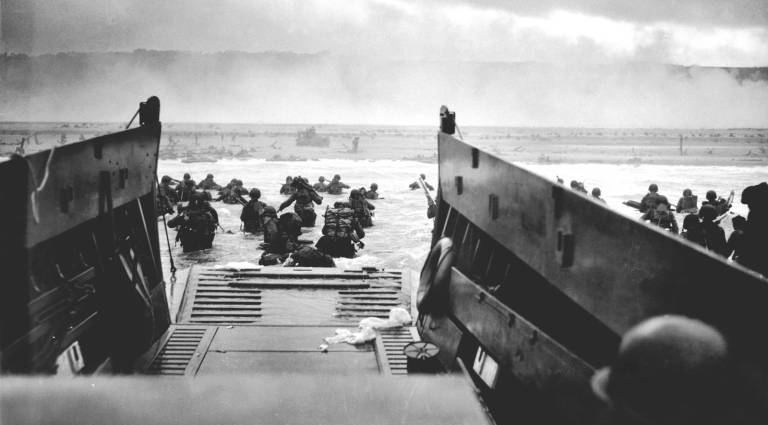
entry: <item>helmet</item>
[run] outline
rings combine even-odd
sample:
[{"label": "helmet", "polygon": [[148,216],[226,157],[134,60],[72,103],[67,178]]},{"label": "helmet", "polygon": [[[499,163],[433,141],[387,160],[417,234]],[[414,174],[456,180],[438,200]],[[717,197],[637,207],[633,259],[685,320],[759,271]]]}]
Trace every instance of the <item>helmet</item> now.
[{"label": "helmet", "polygon": [[254,188],[250,190],[249,195],[252,199],[256,199],[260,198],[261,194],[259,189],[255,188]]},{"label": "helmet", "polygon": [[339,174],[335,174],[333,178],[333,179],[337,180],[341,180],[339,179],[341,178]]},{"label": "helmet", "polygon": [[689,197],[687,196],[692,196],[692,192],[691,189],[685,189],[683,192],[683,196]]},{"label": "helmet", "polygon": [[700,208],[699,212],[699,216],[702,220],[709,221],[714,220],[717,216],[717,210],[713,205],[705,204]]},{"label": "helmet", "polygon": [[661,195],[657,197],[655,201],[655,205],[659,206],[657,205],[666,204],[668,207],[670,204],[667,197],[662,195]]},{"label": "helmet", "polygon": [[653,183],[654,184],[650,184],[648,188],[648,191],[654,193],[658,191],[658,187],[657,184]]},{"label": "helmet", "polygon": [[744,230],[746,226],[747,220],[742,216],[739,215],[732,218],[732,225],[735,230]]},{"label": "helmet", "polygon": [[289,183],[293,181],[293,177],[291,176],[287,176],[286,179],[286,183]]},{"label": "helmet", "polygon": [[325,177],[324,176],[320,176],[318,180],[321,182],[324,182],[325,181]]},{"label": "helmet", "polygon": [[592,189],[592,196],[597,197],[599,197],[601,194],[601,190],[597,187],[596,187]]},{"label": "helmet", "polygon": [[270,206],[266,206],[268,207],[265,207],[262,213],[262,216],[273,217],[273,218],[277,216],[277,213],[274,207]]},{"label": "helmet", "polygon": [[709,190],[706,194],[706,199],[710,201],[715,201],[717,197],[717,195],[715,191],[713,190]]},{"label": "helmet", "polygon": [[189,180],[191,177],[189,173],[185,173],[183,176],[184,181],[185,180]]},{"label": "helmet", "polygon": [[212,200],[212,196],[210,192],[204,190],[202,193],[202,199],[206,201],[210,201]]},{"label": "helmet", "polygon": [[375,191],[376,190],[378,189],[378,185],[376,183],[372,183],[370,186],[370,189]]},{"label": "helmet", "polygon": [[749,186],[742,191],[741,198],[741,203],[749,206],[752,211],[755,207],[759,208],[768,204],[768,183],[763,182],[757,185]]},{"label": "helmet", "polygon": [[164,175],[161,180],[162,183],[169,183],[173,180],[172,179],[170,176]]},{"label": "helmet", "polygon": [[714,328],[700,321],[681,316],[666,315],[648,319],[635,326],[623,336],[617,356],[611,366],[598,371],[592,378],[592,389],[599,398],[614,405],[628,408],[653,423],[700,423],[703,421],[692,421],[694,417],[716,413],[708,409],[722,409],[719,399],[728,397],[729,363],[728,348],[724,337]]},{"label": "helmet", "polygon": [[361,195],[360,194],[359,190],[355,189],[354,189],[350,191],[349,199],[350,198],[357,198]]},{"label": "helmet", "polygon": [[701,223],[697,214],[689,214],[684,217],[683,222],[683,229],[688,230],[690,230],[696,227]]},{"label": "helmet", "polygon": [[214,175],[213,177],[213,174],[209,174],[211,173],[207,174],[206,178],[209,179],[213,179]]},{"label": "helmet", "polygon": [[575,180],[572,180],[570,183],[570,187],[573,188],[577,188],[579,183]]},{"label": "helmet", "polygon": [[192,192],[189,196],[189,201],[191,205],[194,205],[199,203],[203,201],[204,200],[203,195],[199,192],[194,191],[196,192]]},{"label": "helmet", "polygon": [[420,173],[420,177],[423,179],[426,179],[426,175],[422,173],[421,175]]}]

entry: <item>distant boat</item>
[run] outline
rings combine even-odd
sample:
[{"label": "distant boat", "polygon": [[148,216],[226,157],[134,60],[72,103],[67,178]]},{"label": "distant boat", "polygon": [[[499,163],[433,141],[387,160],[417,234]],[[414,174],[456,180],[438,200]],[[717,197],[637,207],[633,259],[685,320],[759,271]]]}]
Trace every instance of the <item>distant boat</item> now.
[{"label": "distant boat", "polygon": [[314,127],[310,127],[309,129],[302,131],[298,131],[296,142],[297,146],[309,146],[328,147],[330,144],[330,138],[326,136],[321,136],[317,134]]}]

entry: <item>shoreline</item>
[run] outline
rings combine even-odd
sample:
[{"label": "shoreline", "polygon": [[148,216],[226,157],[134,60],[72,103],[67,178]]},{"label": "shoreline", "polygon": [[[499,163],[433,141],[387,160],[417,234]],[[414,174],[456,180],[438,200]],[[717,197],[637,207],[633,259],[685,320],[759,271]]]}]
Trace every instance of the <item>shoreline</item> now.
[{"label": "shoreline", "polygon": [[[674,165],[754,167],[768,167],[768,131],[761,129],[668,130],[660,129],[581,129],[479,127],[464,129],[464,139],[492,154],[513,162],[549,164]],[[353,126],[316,126],[317,135],[328,139],[327,146],[296,146],[297,133],[307,128],[300,125],[264,125],[166,124],[163,129],[159,159],[184,159],[191,164],[227,158],[262,158],[268,161],[299,161],[321,159],[383,160],[411,160],[433,165],[437,163],[436,129],[427,127]],[[74,123],[64,124],[40,123],[0,124],[0,156],[10,156],[25,138],[25,153],[48,149],[123,129],[113,124]],[[357,152],[353,143],[355,137],[359,139]]]}]

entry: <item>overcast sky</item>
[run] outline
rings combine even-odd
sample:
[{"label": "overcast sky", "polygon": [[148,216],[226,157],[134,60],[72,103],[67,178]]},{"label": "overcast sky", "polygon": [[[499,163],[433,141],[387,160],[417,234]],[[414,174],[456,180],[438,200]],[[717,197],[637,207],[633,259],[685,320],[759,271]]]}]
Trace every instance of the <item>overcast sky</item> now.
[{"label": "overcast sky", "polygon": [[238,50],[255,52],[262,51],[327,52],[334,55],[369,57],[387,60],[446,60],[579,62],[649,61],[689,65],[768,66],[768,0],[558,0],[273,0],[1,0],[2,43],[5,51],[35,54],[74,51],[122,51],[139,49],[206,51]]}]

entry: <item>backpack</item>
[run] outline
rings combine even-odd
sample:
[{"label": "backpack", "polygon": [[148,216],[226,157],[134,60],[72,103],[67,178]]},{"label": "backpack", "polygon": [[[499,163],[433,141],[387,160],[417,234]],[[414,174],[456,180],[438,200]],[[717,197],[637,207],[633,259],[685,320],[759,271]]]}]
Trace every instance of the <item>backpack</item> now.
[{"label": "backpack", "polygon": [[347,238],[354,238],[354,232],[352,224],[352,220],[354,220],[354,210],[347,208],[328,208],[324,216],[325,218],[325,223],[322,229],[322,234],[330,237]]},{"label": "backpack", "polygon": [[278,228],[280,233],[288,236],[289,238],[294,239],[301,234],[302,219],[298,214],[292,213],[284,213],[279,217],[278,222]]}]

